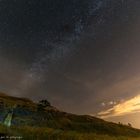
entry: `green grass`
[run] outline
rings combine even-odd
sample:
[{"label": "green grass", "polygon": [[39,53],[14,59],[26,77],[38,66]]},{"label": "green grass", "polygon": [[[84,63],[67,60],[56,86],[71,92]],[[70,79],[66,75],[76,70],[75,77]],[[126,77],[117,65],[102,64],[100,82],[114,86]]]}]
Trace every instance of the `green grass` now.
[{"label": "green grass", "polygon": [[10,136],[18,136],[22,137],[23,140],[140,140],[140,137],[134,137],[116,136],[102,135],[94,133],[82,133],[74,131],[64,131],[59,129],[55,129],[44,127],[33,127],[29,126],[17,127],[6,128],[5,126],[0,125],[0,133],[5,133]]},{"label": "green grass", "polygon": [[3,134],[10,136],[19,136],[23,138],[23,140],[140,140],[140,131],[139,129],[135,129],[127,125],[121,124],[117,124],[105,121],[101,119],[92,116],[84,115],[77,115],[64,112],[60,111],[54,107],[50,106],[49,106],[42,110],[38,110],[38,104],[24,98],[20,98],[8,96],[4,94],[0,95],[0,102],[3,102],[3,106],[0,107],[0,116],[2,121],[11,107],[16,106],[14,109],[14,114],[12,120],[12,127],[8,128],[2,125],[3,120],[2,122],[1,120],[0,129],[0,133]]}]

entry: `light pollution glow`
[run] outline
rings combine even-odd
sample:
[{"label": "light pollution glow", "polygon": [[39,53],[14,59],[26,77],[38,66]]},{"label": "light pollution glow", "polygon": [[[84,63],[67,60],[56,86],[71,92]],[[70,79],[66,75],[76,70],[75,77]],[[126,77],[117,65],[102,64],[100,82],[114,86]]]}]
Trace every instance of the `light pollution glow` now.
[{"label": "light pollution glow", "polygon": [[113,106],[113,107],[108,109],[104,111],[99,112],[98,115],[99,116],[102,118],[108,118],[113,117],[126,115],[134,113],[136,113],[140,112],[140,95],[138,95],[128,100],[122,102],[118,104]]}]

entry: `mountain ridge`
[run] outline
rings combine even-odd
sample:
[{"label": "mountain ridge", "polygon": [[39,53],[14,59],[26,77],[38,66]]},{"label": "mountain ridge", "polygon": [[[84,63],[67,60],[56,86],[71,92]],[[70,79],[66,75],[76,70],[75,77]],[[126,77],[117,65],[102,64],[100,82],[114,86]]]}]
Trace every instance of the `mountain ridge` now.
[{"label": "mountain ridge", "polygon": [[52,106],[51,105],[47,100],[41,100],[40,102],[36,103],[29,99],[16,97],[9,96],[5,94],[0,94],[0,119],[1,125],[4,125],[4,121],[8,115],[9,111],[11,114],[11,109],[13,110],[13,114],[10,127],[20,127],[20,128],[24,127],[45,128],[53,129],[56,130],[65,131],[69,132],[69,131],[81,133],[95,133],[100,135],[121,136],[126,136],[135,137],[139,136],[140,138],[140,130],[127,125],[124,125],[120,123],[118,124],[112,122],[108,122],[99,118],[94,117],[89,115],[78,115],[65,112],[61,111],[58,109]]}]

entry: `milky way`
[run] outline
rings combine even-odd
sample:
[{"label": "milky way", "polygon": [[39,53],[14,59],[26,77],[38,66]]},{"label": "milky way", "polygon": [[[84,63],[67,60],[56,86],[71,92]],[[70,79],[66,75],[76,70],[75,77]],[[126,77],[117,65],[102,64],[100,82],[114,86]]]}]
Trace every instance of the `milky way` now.
[{"label": "milky way", "polygon": [[140,67],[139,63],[140,41],[139,42],[140,31],[139,27],[140,21],[140,9],[139,11],[140,4],[139,0],[131,1],[133,0],[74,0],[30,0],[0,0],[0,66],[0,89],[1,91],[13,96],[28,97],[34,100],[39,100],[46,97],[52,104],[63,110],[80,114],[98,114],[98,112],[105,111],[124,100],[132,99],[139,94],[139,73]]},{"label": "milky way", "polygon": [[22,77],[19,83],[19,87],[25,90],[26,88],[28,89],[31,85],[34,86],[39,82],[43,81],[47,79],[47,74],[44,76],[45,73],[48,73],[50,65],[58,65],[59,61],[63,61],[63,59],[67,59],[73,55],[79,48],[74,46],[73,43],[80,38],[80,35],[88,25],[88,21],[91,16],[101,8],[102,1],[92,1],[90,0],[86,2],[84,1],[72,1],[66,2],[65,0],[61,2],[57,1],[53,2],[44,0],[40,2],[41,1],[21,1],[23,2],[3,0],[1,3],[1,14],[0,23],[2,28],[1,31],[1,52],[5,54],[10,58],[20,61],[29,66],[25,66],[25,70],[21,76]]}]

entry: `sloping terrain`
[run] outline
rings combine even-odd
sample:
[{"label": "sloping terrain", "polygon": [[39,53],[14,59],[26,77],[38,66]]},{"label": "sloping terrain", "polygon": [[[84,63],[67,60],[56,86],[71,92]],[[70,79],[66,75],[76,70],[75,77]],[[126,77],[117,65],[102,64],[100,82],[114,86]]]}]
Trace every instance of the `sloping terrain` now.
[{"label": "sloping terrain", "polygon": [[[38,103],[34,103],[34,102],[28,99],[8,96],[4,94],[0,94],[0,114],[1,126],[3,127],[5,121],[7,117],[11,112],[12,109],[12,113],[11,126],[12,129],[9,128],[7,133],[4,128],[1,129],[1,133],[18,134],[20,134],[24,136],[24,130],[29,131],[27,132],[33,131],[33,132],[29,134],[35,135],[35,134],[39,133],[36,131],[43,132],[55,132],[55,136],[56,134],[63,137],[64,132],[69,135],[68,131],[71,134],[75,133],[80,135],[85,134],[88,136],[88,134],[92,135],[96,134],[97,135],[110,135],[110,137],[126,136],[131,137],[140,137],[140,131],[139,129],[135,129],[130,126],[108,122],[98,118],[86,115],[76,115],[60,111],[54,107],[51,106],[47,100],[42,100],[42,101]],[[16,129],[16,132],[12,131]],[[25,134],[28,138],[27,134]]]}]

